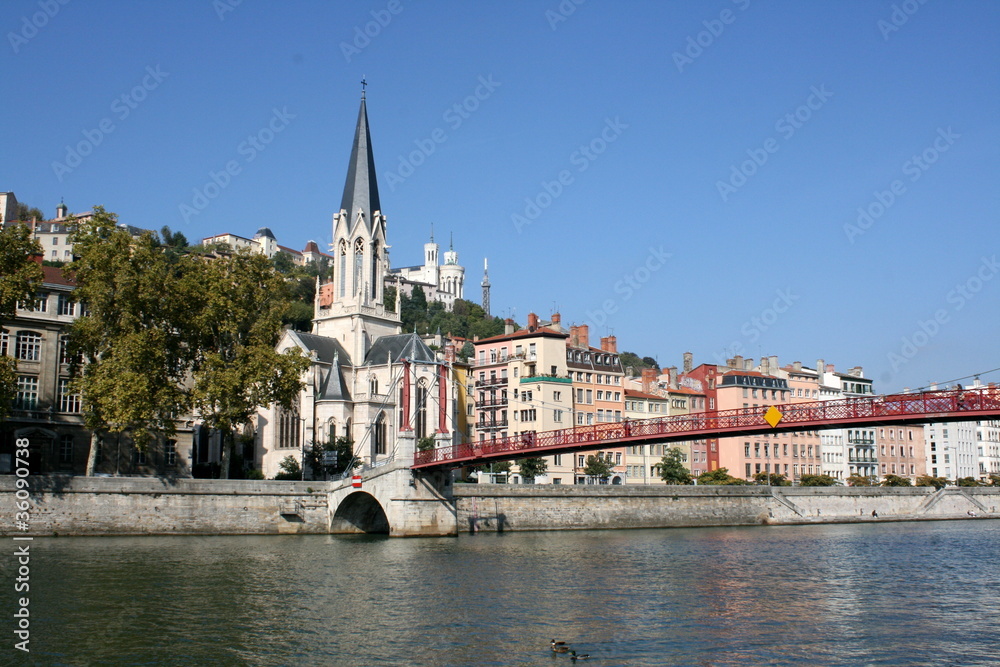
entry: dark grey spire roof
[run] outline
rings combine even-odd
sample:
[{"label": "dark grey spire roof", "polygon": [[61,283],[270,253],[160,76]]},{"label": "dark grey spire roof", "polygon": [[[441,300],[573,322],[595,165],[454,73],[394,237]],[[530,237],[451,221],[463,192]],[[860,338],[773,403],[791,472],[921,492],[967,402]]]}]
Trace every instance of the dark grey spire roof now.
[{"label": "dark grey spire roof", "polygon": [[342,370],[342,366],[351,366],[350,356],[336,339],[303,332],[292,332],[307,349],[316,351],[318,360],[327,364],[332,364],[330,368],[324,369],[321,377],[319,390],[317,398],[321,400],[350,400],[350,392]]},{"label": "dark grey spire roof", "polygon": [[359,208],[364,212],[365,222],[370,230],[373,212],[381,209],[366,109],[364,96],[361,101],[355,136],[349,163],[343,196],[340,209],[346,210],[349,218],[349,222],[353,223]]},{"label": "dark grey spire roof", "polygon": [[434,353],[415,333],[381,336],[377,339],[365,358],[365,364],[373,364],[377,365],[384,364],[389,355],[394,363],[404,358],[415,361],[432,362],[437,361]]}]

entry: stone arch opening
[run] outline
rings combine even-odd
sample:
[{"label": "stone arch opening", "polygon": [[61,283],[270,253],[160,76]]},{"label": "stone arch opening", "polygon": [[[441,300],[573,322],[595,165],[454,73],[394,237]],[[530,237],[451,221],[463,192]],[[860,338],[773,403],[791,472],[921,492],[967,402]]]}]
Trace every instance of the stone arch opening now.
[{"label": "stone arch opening", "polygon": [[331,533],[357,533],[390,534],[389,523],[385,512],[378,500],[370,494],[362,491],[357,491],[347,496],[339,505],[331,521]]}]

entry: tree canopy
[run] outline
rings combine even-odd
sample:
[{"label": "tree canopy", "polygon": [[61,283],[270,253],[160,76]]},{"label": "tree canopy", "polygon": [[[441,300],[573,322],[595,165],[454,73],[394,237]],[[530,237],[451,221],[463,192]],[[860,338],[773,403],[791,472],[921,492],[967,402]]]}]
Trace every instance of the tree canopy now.
[{"label": "tree canopy", "polygon": [[791,486],[791,481],[787,479],[784,474],[776,473],[761,472],[754,475],[754,483],[758,485],[781,486]]},{"label": "tree canopy", "polygon": [[613,470],[612,464],[608,461],[606,456],[599,455],[588,455],[586,459],[583,471],[585,475],[596,477],[602,480],[609,478]]},{"label": "tree canopy", "polygon": [[[41,253],[42,249],[38,241],[32,238],[30,229],[24,225],[16,224],[0,228],[0,319],[12,319],[15,315],[18,302],[25,302],[33,300],[43,280],[43,272],[39,264],[32,260],[32,255]],[[16,394],[17,379],[16,362],[11,356],[0,357],[0,417],[3,417]]]},{"label": "tree canopy", "polygon": [[837,480],[828,475],[822,474],[805,474],[800,477],[799,482],[799,486],[833,486],[837,484]]},{"label": "tree canopy", "polygon": [[532,457],[517,460],[517,464],[519,468],[520,473],[525,480],[529,480],[533,482],[536,478],[544,474],[547,470],[547,463],[543,457]]},{"label": "tree canopy", "polygon": [[891,474],[887,474],[879,485],[883,487],[908,487],[912,486],[912,481],[908,478]]},{"label": "tree canopy", "polygon": [[667,484],[684,485],[691,484],[692,478],[690,470],[683,465],[684,454],[682,449],[678,447],[670,447],[657,465],[660,477]]},{"label": "tree canopy", "polygon": [[712,471],[708,471],[700,475],[697,480],[699,485],[746,485],[750,483],[745,480],[740,478],[734,477],[728,473],[728,469],[723,466]]}]

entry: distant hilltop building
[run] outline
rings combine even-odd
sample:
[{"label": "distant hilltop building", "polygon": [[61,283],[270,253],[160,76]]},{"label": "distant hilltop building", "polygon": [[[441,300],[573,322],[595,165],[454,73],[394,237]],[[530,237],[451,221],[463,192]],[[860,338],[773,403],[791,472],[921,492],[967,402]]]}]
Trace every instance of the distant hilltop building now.
[{"label": "distant hilltop building", "polygon": [[465,269],[458,262],[458,255],[450,242],[449,250],[445,252],[443,264],[439,263],[439,245],[435,243],[432,229],[430,241],[424,245],[424,265],[391,269],[388,274],[397,281],[405,293],[412,294],[413,287],[420,285],[429,301],[438,301],[444,303],[449,310],[453,308],[455,300],[464,298]]}]

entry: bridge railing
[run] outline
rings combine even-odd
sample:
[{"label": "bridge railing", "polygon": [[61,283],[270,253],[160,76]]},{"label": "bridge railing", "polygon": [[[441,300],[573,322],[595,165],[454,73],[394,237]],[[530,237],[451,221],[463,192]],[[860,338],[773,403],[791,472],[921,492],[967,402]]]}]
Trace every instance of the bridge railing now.
[{"label": "bridge railing", "polygon": [[[492,440],[453,445],[415,453],[414,466],[419,466],[500,456],[521,451],[544,455],[547,450],[571,447],[586,449],[591,443],[595,449],[612,444],[624,445],[631,441],[692,432],[694,438],[723,437],[730,431],[768,426],[765,415],[771,405],[763,406],[589,425],[542,432],[529,432]],[[786,430],[790,424],[804,424],[804,431],[822,423],[855,422],[868,419],[908,418],[969,412],[972,420],[976,412],[1000,410],[1000,388],[994,385],[987,387],[840,399],[829,401],[772,405],[782,412],[781,426]]]}]

